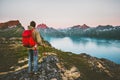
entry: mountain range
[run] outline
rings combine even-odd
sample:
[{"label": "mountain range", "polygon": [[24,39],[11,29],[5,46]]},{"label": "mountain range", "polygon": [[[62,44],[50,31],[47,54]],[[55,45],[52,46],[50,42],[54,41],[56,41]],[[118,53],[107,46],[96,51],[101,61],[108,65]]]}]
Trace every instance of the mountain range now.
[{"label": "mountain range", "polygon": [[[37,25],[37,28],[40,32],[43,37],[47,37],[45,36],[50,37],[79,37],[77,38],[81,37],[85,37],[96,38],[111,39],[120,39],[119,32],[120,34],[120,26],[105,25],[103,26],[104,25],[99,25],[95,27],[91,27],[85,24],[81,25],[74,25],[74,26],[63,29],[57,29],[50,27],[49,28],[46,24],[42,23],[42,24]],[[11,36],[12,38],[12,35],[8,33],[14,33],[13,37],[14,36],[21,36],[21,34],[18,34],[24,30],[22,24],[18,21],[20,20],[12,20],[7,22],[1,23],[0,24],[0,30],[1,36],[0,34],[1,38],[3,36],[4,38],[4,34],[9,34],[9,38]]]},{"label": "mountain range", "polygon": [[105,26],[100,25],[96,27],[90,27],[85,24],[81,25],[76,25],[68,28],[62,29],[56,29],[49,27],[45,24],[43,25],[45,26],[41,25],[40,25],[37,27],[43,37],[45,36],[56,37],[85,37],[96,38],[111,39],[120,39],[120,36],[117,34],[120,33],[120,26],[105,25]]}]

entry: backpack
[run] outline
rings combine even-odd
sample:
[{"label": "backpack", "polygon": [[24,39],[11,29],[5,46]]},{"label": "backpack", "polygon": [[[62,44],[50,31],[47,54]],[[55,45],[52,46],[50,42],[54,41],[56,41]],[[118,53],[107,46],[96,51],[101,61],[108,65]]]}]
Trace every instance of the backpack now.
[{"label": "backpack", "polygon": [[28,48],[33,47],[37,44],[36,43],[32,36],[33,29],[31,30],[25,30],[22,34],[22,42],[24,47],[30,47]]}]

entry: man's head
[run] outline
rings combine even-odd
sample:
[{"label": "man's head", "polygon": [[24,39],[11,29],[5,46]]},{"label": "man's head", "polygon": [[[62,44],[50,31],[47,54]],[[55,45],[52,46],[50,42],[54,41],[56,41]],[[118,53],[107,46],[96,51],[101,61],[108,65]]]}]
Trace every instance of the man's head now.
[{"label": "man's head", "polygon": [[31,21],[30,24],[30,26],[35,27],[36,25],[35,21]]}]

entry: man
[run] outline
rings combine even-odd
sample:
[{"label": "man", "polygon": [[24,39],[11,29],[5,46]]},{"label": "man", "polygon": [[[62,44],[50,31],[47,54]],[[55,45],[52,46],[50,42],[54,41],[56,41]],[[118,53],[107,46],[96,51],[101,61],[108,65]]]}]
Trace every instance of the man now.
[{"label": "man", "polygon": [[[35,29],[36,23],[33,21],[31,21],[30,24],[31,25],[27,27],[31,30],[32,30],[32,36],[36,43],[36,45],[34,47],[30,48],[28,48],[29,55],[28,60],[28,73],[33,73],[34,71],[34,74],[37,74],[38,68],[38,46],[40,45],[44,45],[42,43],[42,39],[39,32]],[[33,69],[33,70],[32,71],[32,69]]]}]

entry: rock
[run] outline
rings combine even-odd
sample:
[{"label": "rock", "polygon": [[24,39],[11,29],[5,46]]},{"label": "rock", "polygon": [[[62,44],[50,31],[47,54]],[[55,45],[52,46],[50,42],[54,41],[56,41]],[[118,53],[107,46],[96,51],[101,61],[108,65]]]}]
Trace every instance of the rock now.
[{"label": "rock", "polygon": [[57,57],[56,56],[52,56],[50,55],[48,56],[42,59],[44,60],[39,64],[39,68],[38,73],[37,75],[31,74],[31,75],[27,73],[27,69],[23,69],[19,71],[17,71],[15,72],[2,77],[3,80],[62,80],[62,78],[60,74],[60,70],[57,66],[56,63],[60,62],[59,61]]},{"label": "rock", "polygon": [[67,77],[69,79],[67,80],[71,79],[69,80],[74,80],[80,77],[80,73],[77,69],[76,67],[72,67],[70,70],[66,70],[64,73],[64,77]]},{"label": "rock", "polygon": [[[39,65],[39,67],[38,74],[34,75],[36,74],[29,74],[27,73],[27,69],[23,69],[15,72],[13,73],[11,73],[1,77],[2,80],[76,80],[74,79],[81,80],[79,79],[80,75],[80,74],[78,70],[75,66],[73,67],[69,70],[65,69],[65,66],[64,68],[63,64],[60,63],[58,58],[56,57],[58,56],[53,55],[49,55],[45,57],[44,57],[42,61]],[[53,54],[52,52],[51,54]]]},{"label": "rock", "polygon": [[14,27],[19,24],[20,24],[19,20],[12,20],[4,23],[0,23],[0,29],[4,29]]}]

